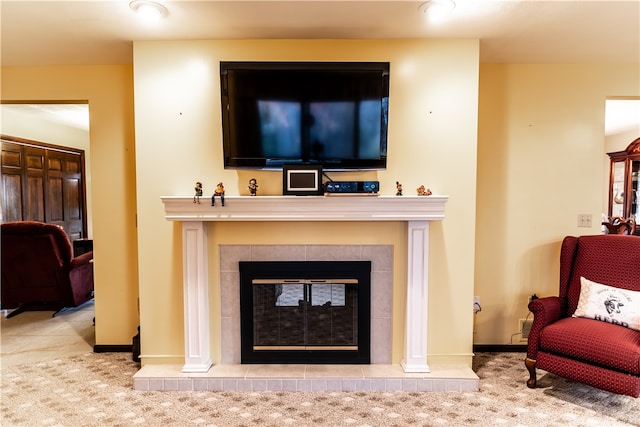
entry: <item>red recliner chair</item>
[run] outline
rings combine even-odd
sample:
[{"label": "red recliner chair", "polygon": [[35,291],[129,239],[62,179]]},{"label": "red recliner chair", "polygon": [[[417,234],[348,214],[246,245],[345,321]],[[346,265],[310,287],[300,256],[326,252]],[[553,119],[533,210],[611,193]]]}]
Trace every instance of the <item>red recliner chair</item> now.
[{"label": "red recliner chair", "polygon": [[[528,339],[528,349],[525,364],[530,374],[527,384],[531,389],[537,385],[536,368],[610,392],[638,397],[640,393],[640,335],[638,314],[640,310],[640,237],[625,235],[595,235],[578,237],[566,237],[561,246],[559,295],[532,300],[528,307],[535,316]],[[610,306],[618,294],[624,295],[614,307]],[[622,315],[631,315],[633,320],[625,320]],[[600,310],[593,315],[586,313],[590,310]],[[582,286],[586,291],[581,293]]]},{"label": "red recliner chair", "polygon": [[91,251],[74,258],[71,242],[61,226],[31,221],[21,221],[1,224],[1,288],[0,305],[3,310],[15,308],[6,318],[12,317],[26,310],[57,310],[55,314],[60,310],[67,307],[75,307],[93,298],[93,252]]}]

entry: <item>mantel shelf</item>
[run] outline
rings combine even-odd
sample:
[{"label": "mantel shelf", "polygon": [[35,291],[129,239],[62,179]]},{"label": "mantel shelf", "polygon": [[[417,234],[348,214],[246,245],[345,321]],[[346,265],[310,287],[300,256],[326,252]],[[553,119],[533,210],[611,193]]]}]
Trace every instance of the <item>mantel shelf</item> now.
[{"label": "mantel shelf", "polygon": [[220,197],[216,197],[215,206],[211,206],[210,197],[200,197],[200,203],[193,203],[193,196],[161,196],[165,209],[165,219],[172,221],[402,221],[425,220],[442,220],[445,216],[445,205],[449,196],[434,195],[428,196],[355,196],[225,196],[225,207],[221,205]]}]

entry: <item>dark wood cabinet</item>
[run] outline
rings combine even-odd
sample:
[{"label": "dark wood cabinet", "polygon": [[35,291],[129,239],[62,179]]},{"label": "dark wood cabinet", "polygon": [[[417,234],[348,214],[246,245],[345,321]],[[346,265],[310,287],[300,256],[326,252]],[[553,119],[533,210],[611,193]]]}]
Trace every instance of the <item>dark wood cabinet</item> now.
[{"label": "dark wood cabinet", "polygon": [[[636,138],[624,151],[613,152],[609,153],[610,161],[609,208],[608,213],[610,217],[615,217],[632,218],[640,225],[640,189],[639,185],[640,163],[640,138]],[[640,234],[640,227],[636,230],[636,234]]]},{"label": "dark wood cabinet", "polygon": [[71,240],[87,238],[86,197],[84,165],[84,151],[79,149],[56,146],[40,142],[5,136],[1,136],[2,142],[1,166],[2,170],[2,222],[30,220],[57,224],[63,227]]}]

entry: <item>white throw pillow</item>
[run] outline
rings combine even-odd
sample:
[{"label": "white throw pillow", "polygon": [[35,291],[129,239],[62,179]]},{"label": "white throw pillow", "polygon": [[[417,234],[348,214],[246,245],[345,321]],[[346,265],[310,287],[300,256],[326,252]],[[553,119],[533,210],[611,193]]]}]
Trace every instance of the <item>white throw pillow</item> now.
[{"label": "white throw pillow", "polygon": [[640,292],[632,291],[596,283],[581,276],[581,290],[578,305],[573,317],[581,317],[594,319],[618,325],[640,331]]}]

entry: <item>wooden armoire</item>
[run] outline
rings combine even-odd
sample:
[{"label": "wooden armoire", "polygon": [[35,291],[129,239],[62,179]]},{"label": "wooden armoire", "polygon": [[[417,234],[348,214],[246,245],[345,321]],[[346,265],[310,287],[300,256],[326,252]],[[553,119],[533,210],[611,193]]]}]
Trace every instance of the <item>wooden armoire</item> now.
[{"label": "wooden armoire", "polygon": [[4,135],[0,135],[2,146],[1,164],[2,184],[2,222],[30,220],[57,224],[62,226],[72,241],[87,238],[85,158],[84,150],[53,145]]}]

